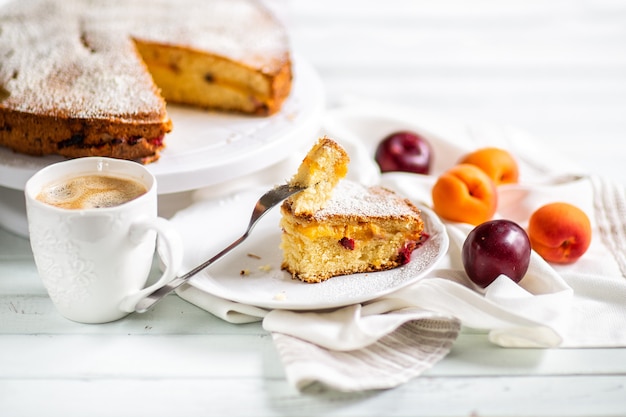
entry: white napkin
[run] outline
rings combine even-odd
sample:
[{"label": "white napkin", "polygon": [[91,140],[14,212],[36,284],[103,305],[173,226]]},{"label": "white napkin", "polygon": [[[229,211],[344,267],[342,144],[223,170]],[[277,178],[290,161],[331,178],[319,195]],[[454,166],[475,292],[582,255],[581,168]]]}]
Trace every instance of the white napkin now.
[{"label": "white napkin", "polygon": [[[501,346],[536,347],[626,346],[626,332],[622,331],[626,318],[626,251],[626,201],[623,188],[603,179],[588,177],[578,178],[579,171],[551,155],[542,155],[533,139],[513,129],[487,125],[472,125],[452,122],[436,116],[420,114],[410,109],[387,106],[357,106],[330,111],[325,120],[324,132],[343,145],[351,156],[349,178],[368,184],[380,183],[411,198],[420,204],[430,205],[430,189],[438,174],[449,168],[466,152],[481,146],[493,145],[508,149],[517,156],[521,169],[521,184],[500,187],[499,216],[512,219],[524,227],[531,212],[545,202],[560,200],[574,203],[590,214],[594,234],[589,251],[575,265],[552,266],[533,253],[528,273],[519,285],[502,275],[483,291],[474,287],[464,274],[460,259],[460,248],[471,226],[457,223],[445,223],[451,243],[446,256],[429,276],[413,285],[371,302],[323,312],[270,311],[221,299],[189,285],[178,289],[179,296],[229,322],[240,323],[263,320],[263,327],[271,332],[284,364],[288,379],[299,388],[316,381],[344,391],[392,387],[416,376],[445,356],[459,330],[459,320],[465,327],[487,331],[489,340]],[[371,156],[378,141],[389,132],[405,128],[424,132],[430,139],[437,157],[431,176],[398,173],[380,174]],[[263,173],[234,182],[225,187],[200,190],[195,197],[200,201],[223,198],[225,189],[234,192],[274,177],[274,185],[291,176],[315,138],[303,146],[302,155],[297,155]]]},{"label": "white napkin", "polygon": [[[418,112],[411,108],[389,105],[381,106],[367,103],[342,107],[329,113],[325,121],[325,132],[340,141],[347,141],[350,146],[363,147],[357,155],[364,155],[357,162],[358,172],[351,168],[350,174],[359,176],[361,166],[369,165],[363,172],[362,181],[379,182],[427,205],[431,204],[430,189],[439,174],[446,170],[468,151],[485,146],[498,146],[512,151],[520,165],[520,184],[499,187],[498,217],[508,218],[525,227],[531,213],[543,204],[554,201],[570,202],[589,214],[593,231],[592,243],[587,253],[572,265],[550,265],[533,252],[528,273],[518,286],[507,279],[499,279],[487,288],[480,301],[456,285],[454,287],[473,308],[485,313],[485,301],[492,301],[515,316],[533,321],[536,325],[500,330],[491,326],[485,317],[471,322],[467,310],[444,301],[440,307],[420,301],[421,306],[454,314],[467,326],[488,330],[491,341],[503,346],[556,346],[555,340],[542,337],[524,340],[512,335],[521,330],[533,332],[543,327],[561,338],[560,347],[607,347],[626,346],[626,302],[626,223],[626,189],[616,182],[588,174],[583,169],[556,155],[543,153],[537,139],[512,127],[480,123],[461,123],[436,115]],[[436,158],[431,176],[390,173],[374,177],[371,156],[383,135],[401,128],[413,129],[426,134],[431,140]],[[446,279],[435,285],[440,291],[454,282],[468,289],[473,288],[463,272],[459,254],[460,247],[471,226],[445,222],[451,241],[448,256],[431,275]],[[513,293],[527,290],[526,296]],[[452,289],[445,288],[448,296]]]}]

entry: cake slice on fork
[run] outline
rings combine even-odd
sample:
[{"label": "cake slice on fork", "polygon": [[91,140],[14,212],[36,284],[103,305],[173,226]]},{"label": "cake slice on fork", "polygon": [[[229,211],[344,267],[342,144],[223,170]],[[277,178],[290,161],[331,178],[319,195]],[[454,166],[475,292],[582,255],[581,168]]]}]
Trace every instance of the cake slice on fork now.
[{"label": "cake slice on fork", "polygon": [[292,277],[310,283],[318,283],[339,275],[388,270],[407,263],[422,236],[424,226],[419,209],[407,199],[383,187],[367,187],[344,178],[346,174],[349,159],[342,147],[327,137],[319,140],[307,154],[291,182],[300,185],[308,185],[308,189],[285,201],[281,207],[281,248],[283,252],[282,268],[290,273]]}]

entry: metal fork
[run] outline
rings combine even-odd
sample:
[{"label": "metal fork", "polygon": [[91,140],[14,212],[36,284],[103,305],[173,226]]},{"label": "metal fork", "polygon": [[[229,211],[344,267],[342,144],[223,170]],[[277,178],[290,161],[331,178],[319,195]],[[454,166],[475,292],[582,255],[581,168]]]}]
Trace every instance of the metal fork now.
[{"label": "metal fork", "polygon": [[144,313],[152,307],[159,301],[167,295],[186,282],[193,276],[209,266],[229,252],[245,240],[259,220],[272,208],[287,198],[305,189],[305,187],[292,186],[288,184],[283,184],[272,189],[265,193],[256,203],[246,230],[242,236],[211,258],[183,275],[174,279],[169,283],[139,301],[135,307],[135,311],[139,313]]}]

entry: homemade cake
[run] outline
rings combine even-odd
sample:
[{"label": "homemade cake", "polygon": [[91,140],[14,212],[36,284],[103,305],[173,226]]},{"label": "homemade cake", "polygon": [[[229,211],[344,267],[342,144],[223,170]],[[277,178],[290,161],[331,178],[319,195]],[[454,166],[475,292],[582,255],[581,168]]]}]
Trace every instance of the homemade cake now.
[{"label": "homemade cake", "polygon": [[109,156],[148,162],[158,159],[160,150],[164,147],[164,137],[173,127],[166,110],[166,101],[213,109],[267,116],[278,111],[290,91],[292,75],[288,41],[284,27],[260,2],[253,0],[73,0],[17,0],[0,9],[0,144],[19,152],[33,155],[60,154],[68,157],[91,156]]},{"label": "homemade cake", "polygon": [[[301,165],[313,167],[321,165],[321,169],[313,169],[313,177],[319,179],[311,185],[322,190],[327,200],[317,199],[316,204],[321,203],[322,208],[296,213],[295,208],[298,204],[298,198],[306,198],[306,190],[287,200],[281,206],[281,248],[283,252],[282,268],[291,273],[293,277],[309,283],[321,282],[338,275],[387,270],[408,262],[422,235],[424,225],[419,210],[407,199],[383,187],[367,187],[346,179],[339,180],[334,172],[342,172],[343,159],[316,159],[319,150],[314,147]],[[338,184],[327,192],[328,185],[318,186],[325,181]],[[329,166],[322,161],[331,161]],[[322,174],[331,174],[323,179]]]}]

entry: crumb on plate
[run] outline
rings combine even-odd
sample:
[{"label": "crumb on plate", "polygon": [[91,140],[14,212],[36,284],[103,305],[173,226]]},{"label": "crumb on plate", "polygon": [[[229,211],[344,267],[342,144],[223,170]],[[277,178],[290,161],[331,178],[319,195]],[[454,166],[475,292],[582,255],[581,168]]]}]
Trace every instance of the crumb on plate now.
[{"label": "crumb on plate", "polygon": [[284,291],[281,292],[276,294],[275,294],[273,298],[278,301],[283,301],[287,299],[287,297]]}]

